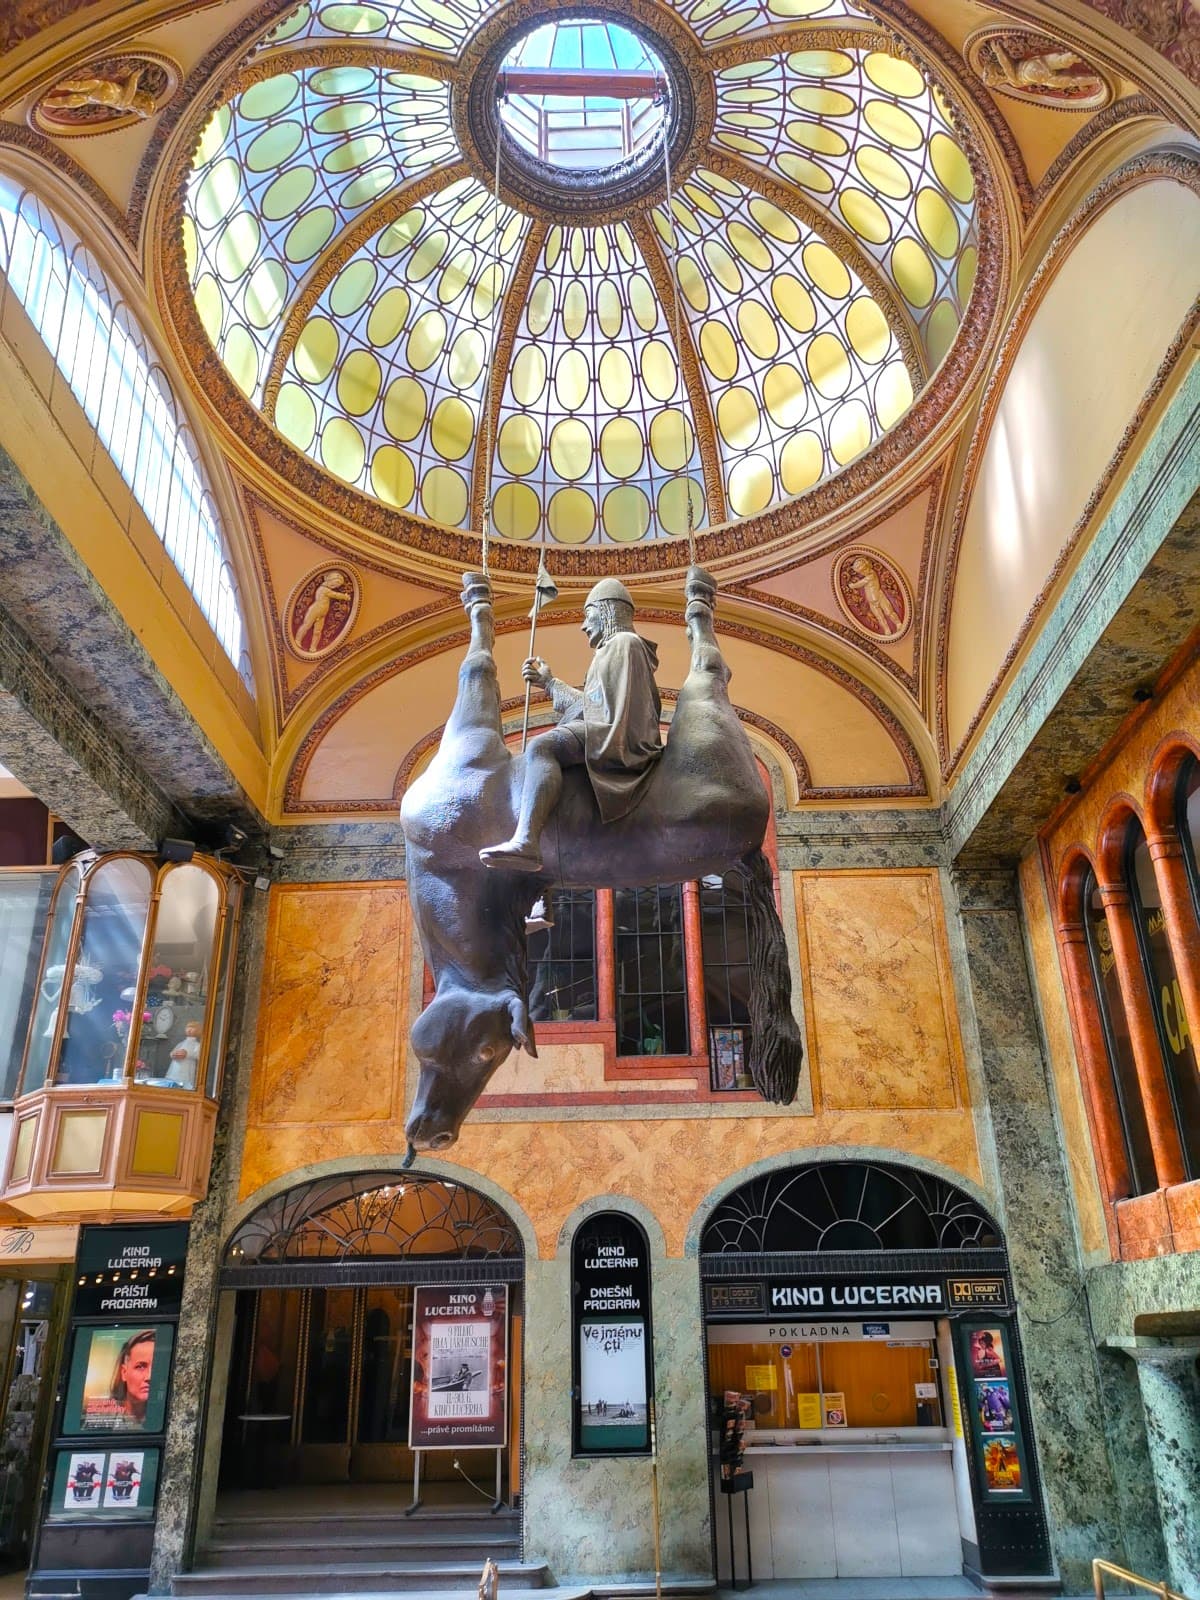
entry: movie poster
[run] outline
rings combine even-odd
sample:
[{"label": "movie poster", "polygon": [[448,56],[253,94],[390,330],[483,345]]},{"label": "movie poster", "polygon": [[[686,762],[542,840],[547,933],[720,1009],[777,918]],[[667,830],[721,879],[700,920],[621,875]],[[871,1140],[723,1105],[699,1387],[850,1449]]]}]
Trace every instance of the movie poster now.
[{"label": "movie poster", "polygon": [[104,1453],[80,1452],[70,1455],[68,1462],[61,1506],[63,1510],[91,1510],[101,1505],[106,1457]]},{"label": "movie poster", "polygon": [[1019,1494],[1022,1490],[1022,1471],[1019,1451],[1015,1436],[1011,1435],[989,1437],[983,1443],[982,1455],[986,1487],[989,1492],[999,1494]]},{"label": "movie poster", "polygon": [[1009,1329],[998,1325],[967,1328],[964,1333],[970,1379],[971,1405],[970,1416],[972,1439],[987,1499],[1028,1499],[1029,1490],[1025,1481],[1023,1452],[1010,1368]]},{"label": "movie poster", "polygon": [[50,1514],[53,1519],[144,1520],[153,1517],[159,1458],[158,1449],[129,1449],[119,1446],[103,1450],[64,1450],[57,1453]]},{"label": "movie poster", "polygon": [[646,1378],[645,1324],[641,1321],[583,1321],[579,1328],[580,1414],[580,1445],[585,1450],[645,1448],[649,1442],[649,1429]]},{"label": "movie poster", "polygon": [[507,1443],[507,1286],[453,1286],[416,1288],[414,1295],[413,1350],[409,1443],[411,1449],[498,1448]]},{"label": "movie poster", "polygon": [[144,1453],[116,1450],[109,1455],[105,1480],[104,1509],[134,1509],[138,1504],[143,1474]]},{"label": "movie poster", "polygon": [[76,1329],[62,1432],[70,1434],[143,1432],[157,1433],[163,1430],[175,1326],[167,1323],[139,1325],[126,1323],[115,1326],[83,1326]]},{"label": "movie poster", "polygon": [[971,1374],[974,1379],[1002,1378],[1007,1376],[1007,1370],[1003,1329],[989,1328],[973,1329],[970,1334],[970,1356]]}]

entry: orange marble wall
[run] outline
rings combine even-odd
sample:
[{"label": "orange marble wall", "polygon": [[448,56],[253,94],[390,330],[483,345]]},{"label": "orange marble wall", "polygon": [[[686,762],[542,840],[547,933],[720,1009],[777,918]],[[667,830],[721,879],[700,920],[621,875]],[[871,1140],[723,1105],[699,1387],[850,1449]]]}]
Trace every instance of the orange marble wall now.
[{"label": "orange marble wall", "polygon": [[[679,1255],[694,1212],[721,1179],[773,1154],[857,1147],[928,1158],[978,1183],[982,1181],[972,1115],[966,1099],[936,874],[925,872],[796,874],[806,977],[805,1003],[810,1059],[814,1064],[815,1114],[763,1116],[755,1107],[694,1106],[683,1112],[551,1110],[475,1113],[449,1157],[455,1166],[487,1177],[522,1204],[535,1228],[541,1255],[553,1254],[562,1225],[580,1201],[609,1192],[639,1200],[661,1221],[670,1254]],[[269,1182],[315,1163],[340,1159],[369,1162],[403,1152],[407,1007],[413,973],[402,884],[273,889],[259,1036],[239,1187],[243,1200]]]}]

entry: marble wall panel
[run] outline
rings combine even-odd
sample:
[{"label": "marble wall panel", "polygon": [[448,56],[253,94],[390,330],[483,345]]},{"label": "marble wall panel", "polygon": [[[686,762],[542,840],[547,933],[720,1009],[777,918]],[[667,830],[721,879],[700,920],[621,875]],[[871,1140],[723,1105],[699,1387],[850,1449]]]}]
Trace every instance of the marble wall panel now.
[{"label": "marble wall panel", "polygon": [[401,1113],[408,960],[407,888],[401,883],[276,887],[271,894],[264,989],[250,1125],[357,1123],[392,1120]]},{"label": "marble wall panel", "polygon": [[832,874],[795,874],[809,1038],[817,1103],[831,1109],[955,1109],[964,1102],[962,1056],[936,872],[916,870],[904,872],[851,871]]}]

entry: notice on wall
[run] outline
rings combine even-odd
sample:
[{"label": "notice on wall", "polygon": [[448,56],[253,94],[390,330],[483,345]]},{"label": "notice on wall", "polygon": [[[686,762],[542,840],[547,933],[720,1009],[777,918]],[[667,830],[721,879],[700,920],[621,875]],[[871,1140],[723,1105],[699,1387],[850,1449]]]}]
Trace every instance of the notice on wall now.
[{"label": "notice on wall", "polygon": [[411,1449],[499,1448],[507,1442],[507,1288],[503,1285],[418,1287],[414,1292],[413,1345],[409,1443]]},{"label": "notice on wall", "polygon": [[745,1390],[751,1392],[772,1391],[778,1387],[777,1370],[773,1364],[747,1364],[745,1370]]},{"label": "notice on wall", "polygon": [[58,1451],[55,1463],[53,1489],[48,1515],[52,1520],[93,1521],[149,1520],[153,1515],[159,1459],[159,1450],[119,1447],[115,1449],[87,1450],[77,1449]]},{"label": "notice on wall", "polygon": [[822,1424],[821,1397],[819,1393],[811,1392],[802,1392],[797,1394],[798,1424],[799,1429],[819,1429]]},{"label": "notice on wall", "polygon": [[573,1447],[577,1455],[644,1454],[650,1449],[650,1401],[653,1369],[651,1343],[649,1262],[645,1236],[634,1220],[619,1213],[601,1213],[582,1223],[572,1244],[572,1313],[575,1347]]},{"label": "notice on wall", "polygon": [[844,1392],[824,1392],[823,1397],[822,1414],[824,1428],[839,1428],[847,1426],[847,1418],[845,1398]]}]

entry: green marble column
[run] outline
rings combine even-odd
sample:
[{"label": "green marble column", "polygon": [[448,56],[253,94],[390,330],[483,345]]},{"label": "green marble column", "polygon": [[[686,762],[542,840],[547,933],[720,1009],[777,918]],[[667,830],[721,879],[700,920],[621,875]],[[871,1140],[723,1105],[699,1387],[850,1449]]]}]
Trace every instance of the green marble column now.
[{"label": "green marble column", "polygon": [[1190,1597],[1200,1597],[1200,1376],[1197,1371],[1200,1339],[1189,1339],[1137,1342],[1125,1349],[1136,1365],[1144,1409],[1147,1441],[1159,1508],[1171,1587]]}]

